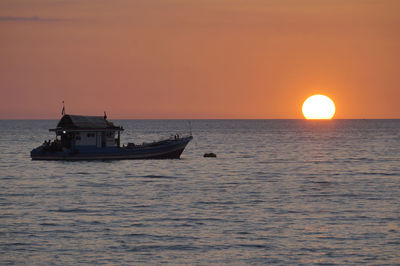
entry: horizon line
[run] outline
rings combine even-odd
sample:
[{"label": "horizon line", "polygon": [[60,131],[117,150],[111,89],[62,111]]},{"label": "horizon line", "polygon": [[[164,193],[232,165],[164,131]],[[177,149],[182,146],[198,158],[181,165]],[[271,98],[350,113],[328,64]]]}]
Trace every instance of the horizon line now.
[{"label": "horizon line", "polygon": [[[317,119],[295,118],[112,118],[109,120],[294,120],[317,121],[321,121],[344,120],[400,120],[400,118],[343,118],[321,119]],[[61,118],[0,118],[0,121],[5,121],[20,120],[18,121],[27,120],[58,120]]]}]

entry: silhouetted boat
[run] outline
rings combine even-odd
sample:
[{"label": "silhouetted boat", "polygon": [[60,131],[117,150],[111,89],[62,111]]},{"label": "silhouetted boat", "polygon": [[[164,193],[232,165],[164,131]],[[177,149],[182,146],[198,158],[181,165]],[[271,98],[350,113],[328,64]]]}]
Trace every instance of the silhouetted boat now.
[{"label": "silhouetted boat", "polygon": [[192,135],[182,137],[176,135],[168,139],[137,145],[130,143],[126,146],[120,146],[120,133],[124,130],[123,127],[115,126],[112,122],[108,121],[106,115],[102,116],[90,116],[70,115],[64,114],[58,123],[56,128],[48,130],[56,133],[56,139],[53,141],[46,141],[40,146],[31,151],[31,158],[34,160],[108,160],[131,159],[179,159],[186,146],[192,139]]}]

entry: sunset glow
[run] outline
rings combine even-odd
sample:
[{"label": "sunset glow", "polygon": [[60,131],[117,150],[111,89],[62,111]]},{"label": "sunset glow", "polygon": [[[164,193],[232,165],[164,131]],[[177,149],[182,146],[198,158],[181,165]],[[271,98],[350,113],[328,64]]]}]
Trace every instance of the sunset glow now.
[{"label": "sunset glow", "polygon": [[340,110],[334,117],[340,119],[363,118],[400,118],[400,74],[400,33],[400,0],[370,1],[354,0],[338,1],[304,0],[300,1],[258,0],[179,1],[175,0],[137,1],[120,0],[101,1],[1,0],[0,5],[0,119],[59,119],[62,100],[70,114],[97,115],[107,111],[110,118],[117,119],[304,119],[299,107],[304,97],[315,94],[314,88],[323,88],[325,93],[340,101]]},{"label": "sunset glow", "polygon": [[314,95],[310,97],[304,102],[302,109],[303,114],[306,119],[330,119],[334,116],[335,112],[335,105],[333,101],[328,97],[323,95]]}]

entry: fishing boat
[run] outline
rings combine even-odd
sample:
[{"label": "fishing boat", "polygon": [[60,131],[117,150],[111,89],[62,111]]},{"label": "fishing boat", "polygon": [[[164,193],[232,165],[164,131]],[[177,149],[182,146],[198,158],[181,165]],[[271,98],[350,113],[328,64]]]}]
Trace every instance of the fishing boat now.
[{"label": "fishing boat", "polygon": [[56,136],[55,140],[46,141],[40,146],[31,151],[31,156],[32,160],[110,160],[133,159],[179,159],[186,146],[193,139],[192,135],[184,136],[174,135],[167,139],[138,145],[131,143],[122,146],[120,145],[121,133],[124,130],[122,126],[116,126],[111,122],[107,120],[107,116],[88,116],[63,114],[55,129],[49,129],[50,132],[55,132]]}]

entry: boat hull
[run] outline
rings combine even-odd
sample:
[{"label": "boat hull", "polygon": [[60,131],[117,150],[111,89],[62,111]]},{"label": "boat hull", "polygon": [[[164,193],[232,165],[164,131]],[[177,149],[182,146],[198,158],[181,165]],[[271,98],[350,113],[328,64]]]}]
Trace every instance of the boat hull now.
[{"label": "boat hull", "polygon": [[161,159],[179,159],[186,146],[192,138],[192,136],[182,138],[157,142],[130,147],[108,147],[104,148],[88,147],[79,147],[69,150],[54,152],[44,151],[39,147],[31,151],[31,156],[32,160],[68,160],[72,161],[83,160],[118,160]]}]

